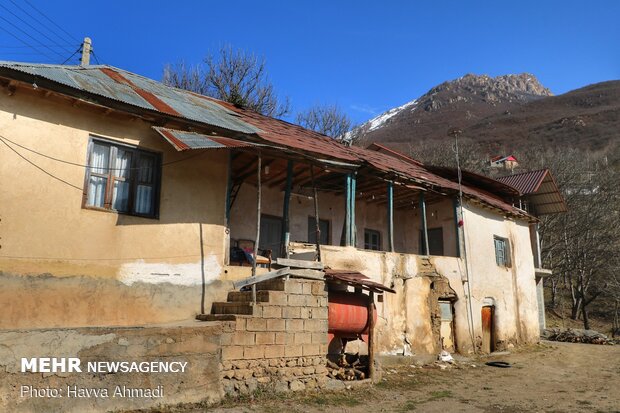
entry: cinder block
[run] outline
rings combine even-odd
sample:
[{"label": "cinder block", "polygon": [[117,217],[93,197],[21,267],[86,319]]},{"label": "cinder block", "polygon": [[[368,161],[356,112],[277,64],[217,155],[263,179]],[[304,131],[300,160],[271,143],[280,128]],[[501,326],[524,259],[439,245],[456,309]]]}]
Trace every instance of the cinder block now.
[{"label": "cinder block", "polygon": [[290,279],[285,281],[285,286],[284,291],[290,294],[302,294],[303,291],[302,284],[300,281],[294,279]]},{"label": "cinder block", "polygon": [[302,356],[312,356],[321,354],[320,351],[320,345],[316,344],[305,344],[302,346],[303,350]]},{"label": "cinder block", "polygon": [[281,319],[267,319],[266,322],[266,327],[267,331],[272,332],[281,331],[285,331],[286,327],[286,325],[285,320]]},{"label": "cinder block", "polygon": [[319,354],[322,355],[326,355],[328,352],[328,344],[320,344],[319,347]]},{"label": "cinder block", "polygon": [[302,294],[307,295],[311,295],[312,293],[312,284],[309,282],[304,282],[302,285]]},{"label": "cinder block", "polygon": [[285,357],[301,357],[303,354],[302,346],[298,345],[287,345],[289,346],[285,346]]},{"label": "cinder block", "polygon": [[319,300],[318,305],[321,307],[328,307],[328,297],[326,296],[324,297],[319,297]]},{"label": "cinder block", "polygon": [[305,331],[304,330],[304,320],[300,319],[288,319],[290,320],[286,320],[286,331],[290,333],[299,332]]},{"label": "cinder block", "polygon": [[328,317],[329,311],[327,307],[319,307],[314,309],[313,310],[313,317],[311,318],[318,319],[328,319]]},{"label": "cinder block", "polygon": [[311,344],[312,342],[312,333],[302,332],[304,333],[295,333],[294,336],[294,343],[297,344]]},{"label": "cinder block", "polygon": [[319,297],[312,295],[307,295],[306,298],[306,305],[312,307],[319,307],[321,297]]},{"label": "cinder block", "polygon": [[282,332],[279,332],[275,333],[275,344],[281,345],[294,344],[294,333]]},{"label": "cinder block", "polygon": [[223,361],[230,360],[242,359],[244,356],[244,347],[242,346],[225,346],[223,347],[222,348],[222,359]]},{"label": "cinder block", "polygon": [[258,332],[253,334],[255,334],[255,342],[257,345],[266,344],[274,344],[275,342],[275,333],[271,332]]},{"label": "cinder block", "polygon": [[263,308],[263,312],[262,314],[263,318],[281,318],[282,316],[282,307],[276,306],[262,306]]},{"label": "cinder block", "polygon": [[268,345],[270,346],[265,346],[264,353],[264,357],[267,358],[280,358],[285,357],[285,346],[283,345]]},{"label": "cinder block", "polygon": [[[300,307],[293,307],[285,306],[287,307],[282,307],[282,317],[285,319],[289,319],[300,318]],[[304,296],[300,296],[298,297],[302,297]]]},{"label": "cinder block", "polygon": [[312,283],[312,294],[318,296],[327,296],[327,288],[325,283],[323,282],[315,282],[317,283]]},{"label": "cinder block", "polygon": [[319,333],[311,333],[312,337],[312,344],[327,344],[328,342],[328,334],[326,333],[321,332]]},{"label": "cinder block", "polygon": [[328,328],[327,321],[328,320],[312,319],[307,319],[309,320],[304,320],[304,330],[310,332],[324,332],[326,333]]},{"label": "cinder block", "polygon": [[255,343],[255,334],[254,332],[244,331],[236,331],[233,337],[233,343],[236,345],[254,345]]},{"label": "cinder block", "polygon": [[287,305],[287,295],[285,292],[281,291],[269,291],[269,304],[274,305],[282,306],[283,305]]},{"label": "cinder block", "polygon": [[261,345],[254,345],[252,346],[244,346],[243,358],[247,359],[260,359],[264,358],[265,346]]},{"label": "cinder block", "polygon": [[225,346],[227,346],[232,345],[233,341],[232,338],[234,333],[224,333],[221,335],[220,344],[220,345]]},{"label": "cinder block", "polygon": [[246,327],[247,331],[266,331],[267,321],[266,319],[258,318],[249,318],[246,322]]},{"label": "cinder block", "polygon": [[237,331],[247,330],[246,329],[246,318],[243,318],[237,317],[236,321],[236,325],[235,327]]},{"label": "cinder block", "polygon": [[[288,305],[291,306],[305,306],[307,302],[305,298],[309,297],[302,294],[298,295],[290,294],[288,296]],[[313,296],[308,296],[311,297]]]}]

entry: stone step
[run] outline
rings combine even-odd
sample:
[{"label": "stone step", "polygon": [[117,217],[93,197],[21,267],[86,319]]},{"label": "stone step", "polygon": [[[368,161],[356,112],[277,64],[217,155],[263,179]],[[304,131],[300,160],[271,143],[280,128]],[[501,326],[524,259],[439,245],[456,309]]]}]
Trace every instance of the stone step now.
[{"label": "stone step", "polygon": [[[247,303],[252,301],[252,291],[230,291],[228,293],[227,302]],[[261,290],[256,292],[256,302],[269,302],[269,290]]]},{"label": "stone step", "polygon": [[252,306],[251,303],[241,302],[213,302],[212,307],[211,314],[224,314],[247,315],[254,315],[255,306]]}]

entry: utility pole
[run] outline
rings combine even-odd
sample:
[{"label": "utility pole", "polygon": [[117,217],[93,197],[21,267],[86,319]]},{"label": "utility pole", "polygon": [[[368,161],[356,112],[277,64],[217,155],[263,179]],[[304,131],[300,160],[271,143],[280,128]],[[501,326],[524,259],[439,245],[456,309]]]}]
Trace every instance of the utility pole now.
[{"label": "utility pole", "polygon": [[82,44],[80,65],[83,66],[88,66],[90,63],[90,57],[92,46],[92,42],[90,38],[89,37],[85,37],[83,42]]}]

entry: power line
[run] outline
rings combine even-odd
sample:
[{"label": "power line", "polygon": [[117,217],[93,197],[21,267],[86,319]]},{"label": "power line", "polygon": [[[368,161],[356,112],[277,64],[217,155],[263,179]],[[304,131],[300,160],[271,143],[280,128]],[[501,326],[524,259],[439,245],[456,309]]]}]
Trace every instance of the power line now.
[{"label": "power line", "polygon": [[38,49],[22,39],[11,32],[9,31],[1,25],[0,26],[0,30],[4,31],[19,41],[39,54],[44,56],[51,60],[55,60],[54,58],[39,50]]},{"label": "power line", "polygon": [[[19,27],[1,15],[0,18],[1,19],[5,21],[12,26],[33,40],[37,43],[42,44],[39,40],[34,37],[27,32],[23,30]],[[52,49],[48,49],[51,51],[55,53],[64,58],[64,55]],[[54,60],[54,58],[51,59]]]},{"label": "power line", "polygon": [[81,46],[76,49],[76,50],[71,56],[61,63],[61,65],[64,65],[66,63],[72,58],[79,52],[81,51]]},{"label": "power line", "polygon": [[4,140],[0,139],[0,141],[21,158],[45,174],[71,187],[83,192],[83,189],[49,172],[44,169],[28,159],[21,154],[5,142]]},{"label": "power line", "polygon": [[[87,169],[92,168],[97,168],[92,166],[69,161],[64,160],[44,154],[35,150],[22,145],[15,142],[1,135],[0,136],[0,141],[14,150],[11,146],[6,143],[8,142],[27,151],[51,160],[62,163]],[[162,167],[171,165],[185,161],[201,155],[205,152],[198,152],[184,158],[173,161],[162,163]],[[148,167],[133,167],[128,168],[104,168],[110,170],[135,170],[148,169]]]},{"label": "power line", "polygon": [[[45,14],[37,8],[28,0],[24,0],[30,7],[36,11],[47,20],[50,22],[59,29],[67,36],[71,39],[72,39],[71,42],[76,41],[80,41],[64,29]],[[35,18],[25,11],[18,6],[13,0],[8,0],[10,1],[27,14],[31,16],[32,18],[36,20],[36,18]]]},{"label": "power line", "polygon": [[[1,7],[30,28],[35,31],[48,40],[52,42],[56,46],[63,47],[66,51],[68,47],[61,45],[57,43],[51,38],[29,23],[13,12],[5,6],[0,3],[0,7]],[[44,47],[50,48],[47,46],[42,44],[43,48]]]}]

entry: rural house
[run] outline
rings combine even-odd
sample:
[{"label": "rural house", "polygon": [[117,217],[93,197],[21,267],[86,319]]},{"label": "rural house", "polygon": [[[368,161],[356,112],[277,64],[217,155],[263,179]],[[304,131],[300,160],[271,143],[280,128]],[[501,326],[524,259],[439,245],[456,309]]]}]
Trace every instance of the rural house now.
[{"label": "rural house", "polygon": [[[542,278],[548,272],[540,268],[536,213],[557,213],[566,209],[556,186],[550,199],[527,194],[528,210],[518,203],[524,195],[516,186],[464,171],[460,185],[457,171],[429,166],[377,144],[366,149],[345,146],[315,132],[208,97],[169,87],[150,79],[107,65],[71,66],[0,62],[0,261],[1,297],[6,306],[0,317],[1,329],[75,328],[93,326],[131,326],[191,320],[226,301],[233,282],[250,276],[255,259],[262,274],[280,257],[314,257],[320,244],[320,261],[331,270],[363,275],[394,293],[377,297],[376,350],[388,354],[432,354],[444,349],[461,352],[489,351],[537,341],[544,316],[540,310]],[[324,339],[315,353],[324,354],[338,345]],[[259,257],[251,254],[259,232]],[[259,209],[256,189],[261,188]]]}]

